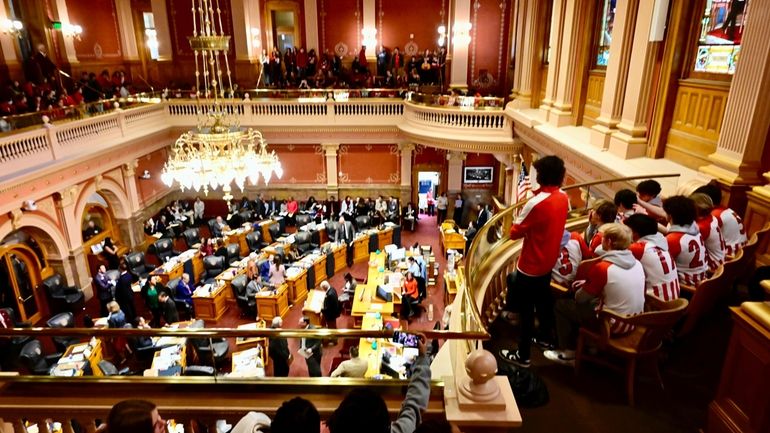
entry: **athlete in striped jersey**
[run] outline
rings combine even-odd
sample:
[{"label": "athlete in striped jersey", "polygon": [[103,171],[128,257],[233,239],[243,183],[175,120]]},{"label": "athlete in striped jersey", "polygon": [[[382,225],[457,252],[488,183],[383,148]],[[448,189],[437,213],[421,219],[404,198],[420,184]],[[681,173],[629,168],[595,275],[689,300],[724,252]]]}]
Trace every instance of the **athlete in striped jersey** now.
[{"label": "athlete in striped jersey", "polygon": [[737,213],[731,209],[721,205],[722,197],[721,189],[717,185],[709,184],[698,188],[695,192],[707,194],[712,200],[714,207],[711,213],[716,219],[721,230],[725,245],[725,255],[734,257],[747,241],[747,234],[741,218]]},{"label": "athlete in striped jersey", "polygon": [[694,193],[690,197],[695,203],[697,212],[696,223],[698,225],[700,233],[707,251],[707,260],[709,271],[713,273],[725,261],[725,243],[717,220],[711,213],[714,204],[708,195],[701,193]]},{"label": "athlete in striped jersey", "polygon": [[670,301],[679,297],[680,288],[676,265],[668,251],[668,244],[665,237],[657,231],[657,222],[652,216],[641,214],[635,214],[626,219],[625,224],[632,230],[634,242],[629,248],[635,258],[641,262],[645,273],[645,285],[646,293],[664,301]]},{"label": "athlete in striped jersey", "polygon": [[695,223],[695,205],[690,198],[683,196],[672,196],[664,201],[664,209],[668,216],[669,225],[666,237],[669,247],[669,252],[676,264],[680,284],[696,285],[707,277],[706,247],[703,243],[698,227]]},{"label": "athlete in striped jersey", "polygon": [[[562,299],[557,302],[555,309],[559,350],[547,350],[543,352],[545,357],[553,361],[565,363],[574,361],[574,355],[579,327],[595,324],[597,319],[594,305],[597,310],[608,309],[621,315],[630,316],[643,312],[645,299],[645,277],[643,268],[640,262],[634,258],[628,248],[632,240],[631,230],[622,224],[613,223],[602,226],[603,236],[602,248],[605,252],[600,260],[589,270],[587,279],[575,281],[573,287],[578,289],[574,299]],[[629,332],[633,328],[623,323],[617,322],[612,325],[611,333],[620,334]]]},{"label": "athlete in striped jersey", "polygon": [[563,286],[570,287],[575,278],[579,266],[581,261],[590,256],[590,252],[585,242],[580,234],[576,232],[571,233],[565,230],[562,242],[561,252],[559,258],[552,271],[552,280]]}]

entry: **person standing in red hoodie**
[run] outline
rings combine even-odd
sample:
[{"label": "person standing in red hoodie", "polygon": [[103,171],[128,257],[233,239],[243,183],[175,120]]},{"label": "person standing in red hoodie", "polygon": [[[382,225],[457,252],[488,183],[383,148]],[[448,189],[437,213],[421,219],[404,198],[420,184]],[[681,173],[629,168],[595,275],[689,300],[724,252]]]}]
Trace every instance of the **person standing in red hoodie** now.
[{"label": "person standing in red hoodie", "polygon": [[[515,271],[508,275],[507,282],[506,311],[502,315],[509,320],[513,309],[517,309],[520,315],[520,338],[517,350],[501,349],[498,353],[502,359],[521,367],[530,367],[530,349],[533,342],[547,349],[553,348],[552,341],[554,322],[553,300],[550,289],[551,271],[559,257],[569,206],[568,196],[560,189],[563,183],[566,170],[563,161],[559,157],[551,155],[535,161],[533,165],[537,173],[537,183],[541,187],[534,191],[535,195],[525,205],[511,228],[510,235],[511,239],[523,239],[523,245]],[[534,326],[535,312],[537,312],[539,327],[538,338],[534,338]]]}]

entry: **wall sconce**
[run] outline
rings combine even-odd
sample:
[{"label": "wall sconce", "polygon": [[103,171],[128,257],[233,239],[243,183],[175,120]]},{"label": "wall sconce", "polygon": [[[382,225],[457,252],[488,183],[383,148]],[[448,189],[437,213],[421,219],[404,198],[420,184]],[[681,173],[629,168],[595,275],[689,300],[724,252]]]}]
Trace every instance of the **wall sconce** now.
[{"label": "wall sconce", "polygon": [[7,19],[0,22],[0,28],[4,34],[21,38],[22,36],[23,25],[21,21]]},{"label": "wall sconce", "polygon": [[437,42],[437,43],[439,47],[443,47],[445,45],[446,39],[446,26],[442,25],[438,27],[438,32],[439,36]]},{"label": "wall sconce", "polygon": [[472,28],[472,24],[469,22],[456,22],[453,27],[453,43],[459,45],[468,45],[471,39],[470,32]]},{"label": "wall sconce", "polygon": [[261,46],[261,36],[260,38],[261,33],[259,28],[251,28],[250,33],[251,33],[252,45],[253,47],[258,48]]},{"label": "wall sconce", "polygon": [[370,27],[366,27],[362,29],[363,42],[362,40],[363,46],[370,47],[375,47],[377,43],[376,36],[377,32],[376,28]]},{"label": "wall sconce", "polygon": [[81,36],[83,32],[82,26],[70,23],[62,24],[62,32],[65,37],[70,37],[79,41],[81,40]]}]

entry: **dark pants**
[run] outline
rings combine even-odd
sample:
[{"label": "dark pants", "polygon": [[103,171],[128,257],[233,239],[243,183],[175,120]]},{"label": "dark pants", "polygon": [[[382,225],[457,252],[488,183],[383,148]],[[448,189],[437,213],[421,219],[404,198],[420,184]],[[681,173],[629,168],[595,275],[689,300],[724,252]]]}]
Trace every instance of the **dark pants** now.
[{"label": "dark pants", "polygon": [[551,340],[554,323],[553,300],[550,288],[551,273],[541,276],[530,276],[517,271],[508,274],[507,285],[506,310],[520,312],[520,338],[518,348],[521,358],[530,359],[531,340],[534,335],[534,322],[536,313],[539,324],[539,338],[547,341]]},{"label": "dark pants", "polygon": [[738,1],[734,1],[728,14],[723,24],[723,28],[725,29],[725,34],[729,37],[730,41],[735,39],[735,28],[737,24],[737,19],[739,15],[743,13],[745,3],[739,3]]},{"label": "dark pants", "polygon": [[308,372],[310,377],[322,377],[321,367],[320,366],[321,356],[320,352],[306,359],[307,369],[308,367]]},{"label": "dark pants", "polygon": [[100,306],[100,317],[107,317],[109,314],[108,307],[107,309],[107,304],[112,301],[111,297],[106,299],[101,299],[99,300]]},{"label": "dark pants", "polygon": [[556,326],[556,330],[558,341],[558,348],[564,350],[575,350],[577,343],[579,330],[581,326],[590,327],[594,327],[599,323],[594,309],[595,303],[583,303],[579,304],[573,299],[559,299],[554,306]]},{"label": "dark pants", "polygon": [[[322,314],[322,318],[324,327],[328,329],[337,329],[337,318],[332,319],[327,317]],[[327,339],[323,339],[322,342],[323,345],[330,344],[337,344],[337,338],[329,338]]]},{"label": "dark pants", "polygon": [[464,208],[460,207],[458,208],[454,208],[453,219],[458,226],[462,226],[462,219],[463,209]]},{"label": "dark pants", "polygon": [[160,308],[150,308],[151,314],[152,314],[152,318],[150,324],[151,328],[158,328],[161,326],[161,322],[162,312]]},{"label": "dark pants", "polygon": [[289,364],[284,360],[277,360],[273,359],[273,377],[288,377],[289,373]]},{"label": "dark pants", "polygon": [[441,225],[442,222],[446,219],[447,215],[447,209],[437,209],[437,225]]},{"label": "dark pants", "polygon": [[426,284],[426,280],[420,276],[421,277],[414,277],[417,282],[418,288],[418,292],[419,300],[421,301],[427,297]]}]

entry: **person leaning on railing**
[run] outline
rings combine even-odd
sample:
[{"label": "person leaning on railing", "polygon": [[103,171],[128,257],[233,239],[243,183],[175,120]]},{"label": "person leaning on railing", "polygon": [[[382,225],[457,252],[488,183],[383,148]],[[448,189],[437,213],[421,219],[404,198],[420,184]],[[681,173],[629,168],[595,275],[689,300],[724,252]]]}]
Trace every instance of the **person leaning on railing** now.
[{"label": "person leaning on railing", "polygon": [[[523,239],[523,245],[515,271],[507,276],[506,310],[502,316],[510,321],[514,309],[519,310],[521,331],[517,350],[501,349],[499,354],[502,359],[521,367],[528,367],[530,363],[530,349],[532,342],[550,349],[554,322],[552,297],[550,287],[552,267],[558,260],[569,207],[569,198],[560,188],[564,180],[566,170],[563,161],[556,156],[547,156],[536,161],[533,165],[537,173],[537,183],[540,187],[532,198],[525,204],[510,231],[510,239]],[[535,311],[539,320],[539,337],[534,339],[534,325]]]}]

